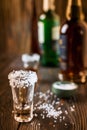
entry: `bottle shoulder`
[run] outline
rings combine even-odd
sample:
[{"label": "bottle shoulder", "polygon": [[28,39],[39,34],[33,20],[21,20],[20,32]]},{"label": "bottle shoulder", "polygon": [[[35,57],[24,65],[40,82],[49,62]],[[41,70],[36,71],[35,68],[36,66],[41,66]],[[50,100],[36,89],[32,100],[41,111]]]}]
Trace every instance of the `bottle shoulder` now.
[{"label": "bottle shoulder", "polygon": [[79,30],[87,31],[87,23],[86,22],[81,20],[82,21],[78,20],[77,21],[71,20],[67,20],[61,25],[60,32],[60,33],[64,34],[65,33],[69,33],[67,32]]},{"label": "bottle shoulder", "polygon": [[43,12],[41,15],[40,13],[39,20],[43,21],[46,20],[51,20],[49,19],[53,20],[54,19],[60,21],[60,18],[58,14],[57,15],[55,11],[50,11],[50,10],[46,12]]}]

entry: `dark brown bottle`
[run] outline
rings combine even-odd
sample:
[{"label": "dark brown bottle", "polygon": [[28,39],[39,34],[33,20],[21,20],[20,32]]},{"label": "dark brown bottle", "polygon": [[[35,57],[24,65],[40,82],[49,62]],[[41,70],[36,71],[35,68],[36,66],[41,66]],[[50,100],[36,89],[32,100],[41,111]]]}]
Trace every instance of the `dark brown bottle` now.
[{"label": "dark brown bottle", "polygon": [[87,26],[83,19],[84,17],[83,12],[82,14],[82,9],[81,0],[69,0],[68,3],[68,4],[67,19],[63,25],[61,26],[60,33],[60,40],[59,45],[60,59],[59,57],[60,65],[60,72],[58,74],[59,79],[62,80],[68,80],[76,82],[85,82],[86,75],[86,71],[87,53]]},{"label": "dark brown bottle", "polygon": [[37,14],[36,7],[35,0],[32,0],[32,12],[31,25],[31,53],[35,53],[40,54],[40,52],[38,40],[38,33],[37,20],[38,22],[37,18]]}]

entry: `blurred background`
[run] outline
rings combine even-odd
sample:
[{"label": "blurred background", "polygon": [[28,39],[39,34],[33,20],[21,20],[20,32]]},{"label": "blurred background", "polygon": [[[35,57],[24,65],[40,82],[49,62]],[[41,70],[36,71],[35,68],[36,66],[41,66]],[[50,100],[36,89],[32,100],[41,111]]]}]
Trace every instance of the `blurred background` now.
[{"label": "blurred background", "polygon": [[[0,0],[0,54],[3,55],[8,54],[15,55],[19,55],[23,53],[30,53],[31,49],[31,34],[32,30],[31,25],[32,21],[31,17],[32,18],[33,1],[31,0]],[[60,16],[61,22],[62,23],[65,19],[65,13],[67,6],[67,4],[68,0],[55,0],[55,7],[56,13]],[[40,14],[41,14],[43,10],[42,5],[43,7],[43,1],[41,0],[35,0],[35,5],[37,17],[38,18]],[[86,0],[82,0],[82,4],[83,12],[85,16],[85,20],[87,23],[87,7]]]}]

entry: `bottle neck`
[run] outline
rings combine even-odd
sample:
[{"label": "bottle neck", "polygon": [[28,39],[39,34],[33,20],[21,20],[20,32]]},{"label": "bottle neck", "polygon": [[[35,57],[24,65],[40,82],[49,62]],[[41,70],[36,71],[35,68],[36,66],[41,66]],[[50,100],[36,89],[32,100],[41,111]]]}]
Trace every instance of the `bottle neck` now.
[{"label": "bottle neck", "polygon": [[43,0],[43,9],[46,13],[48,10],[54,10],[55,8],[54,4],[54,0]]},{"label": "bottle neck", "polygon": [[68,0],[68,6],[66,14],[67,19],[77,19],[80,20],[78,19],[83,20],[84,18],[84,16],[82,11],[82,7],[81,0]]},{"label": "bottle neck", "polygon": [[32,0],[32,12],[33,16],[36,15],[36,7],[35,0]]},{"label": "bottle neck", "polygon": [[81,0],[68,0],[68,5],[70,6],[74,5],[79,6],[81,6]]}]

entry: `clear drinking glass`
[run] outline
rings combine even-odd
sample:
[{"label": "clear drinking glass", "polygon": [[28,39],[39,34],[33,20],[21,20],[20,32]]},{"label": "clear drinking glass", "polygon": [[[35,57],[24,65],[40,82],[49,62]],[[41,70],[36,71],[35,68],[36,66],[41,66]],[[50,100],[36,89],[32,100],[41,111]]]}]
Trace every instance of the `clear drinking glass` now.
[{"label": "clear drinking glass", "polygon": [[19,70],[17,71],[13,71],[9,73],[8,77],[10,85],[12,90],[13,102],[13,107],[14,119],[19,122],[28,122],[32,120],[33,116],[33,100],[34,90],[35,84],[37,81],[37,76],[36,72],[31,71],[27,71]]}]

